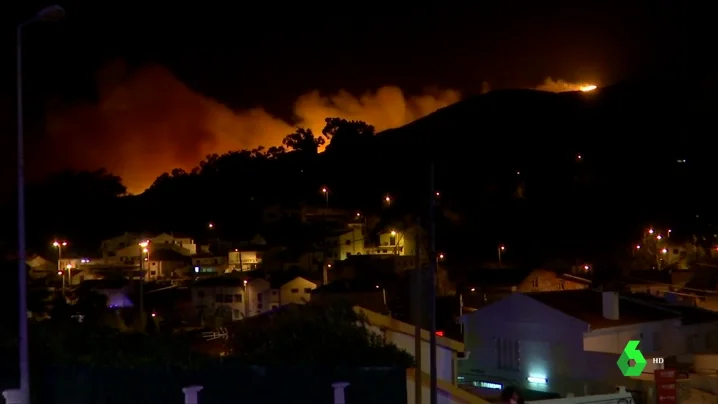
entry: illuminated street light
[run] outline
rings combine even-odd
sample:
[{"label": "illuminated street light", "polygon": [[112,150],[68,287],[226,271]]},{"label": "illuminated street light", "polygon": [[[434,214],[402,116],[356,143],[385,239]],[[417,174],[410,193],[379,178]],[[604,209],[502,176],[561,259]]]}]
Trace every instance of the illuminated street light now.
[{"label": "illuminated street light", "polygon": [[660,251],[664,254],[667,254],[668,250],[664,248],[665,249],[663,249]]},{"label": "illuminated street light", "polygon": [[396,236],[397,232],[396,234],[396,231],[392,230],[390,233],[391,236]]},{"label": "illuminated street light", "polygon": [[584,271],[585,269],[586,271],[590,270],[590,266],[588,265],[584,265],[583,269],[584,267]]},{"label": "illuminated street light", "polygon": [[656,236],[657,241],[658,240],[661,240],[663,238],[661,237],[663,236],[660,235]]},{"label": "illuminated street light", "polygon": [[653,229],[649,229],[648,232],[649,234],[653,234],[654,232],[654,230]]},{"label": "illuminated street light", "polygon": [[213,223],[209,223],[208,226],[208,228],[212,229],[214,228],[214,224]]},{"label": "illuminated street light", "polygon": [[444,255],[445,254],[441,253],[438,255],[439,259],[444,259]]},{"label": "illuminated street light", "polygon": [[498,248],[498,256],[499,264],[501,267],[502,263],[502,254],[505,250],[505,246],[501,245]]},{"label": "illuminated street light", "polygon": [[329,203],[329,191],[327,187],[323,187],[321,190],[321,191],[324,195],[327,208],[328,207]]},{"label": "illuminated street light", "polygon": [[636,250],[641,249],[641,245],[636,245],[635,248],[638,249]]},{"label": "illuminated street light", "polygon": [[[57,261],[58,274],[62,275],[63,271],[61,267],[62,255],[62,249],[68,245],[69,244],[65,241],[55,241],[51,244],[58,250],[58,263]],[[62,289],[63,293],[63,297],[65,294],[65,280],[64,275],[62,279],[63,281],[63,287]]]},{"label": "illuminated street light", "polygon": [[475,292],[476,289],[475,288],[471,288],[470,290],[471,292]]},{"label": "illuminated street light", "polygon": [[440,196],[440,192],[436,192],[435,194],[438,198]]},{"label": "illuminated street light", "polygon": [[356,217],[361,217],[361,213],[357,212],[356,215]]},{"label": "illuminated street light", "polygon": [[[150,244],[150,240],[146,240],[139,243],[138,244],[141,249],[140,261],[139,265],[140,273],[139,289],[140,313],[140,327],[144,330],[145,315],[144,308],[144,293],[143,289],[144,285],[144,261],[148,261],[149,257],[149,251],[148,247]],[[145,254],[144,258],[142,255]]]}]

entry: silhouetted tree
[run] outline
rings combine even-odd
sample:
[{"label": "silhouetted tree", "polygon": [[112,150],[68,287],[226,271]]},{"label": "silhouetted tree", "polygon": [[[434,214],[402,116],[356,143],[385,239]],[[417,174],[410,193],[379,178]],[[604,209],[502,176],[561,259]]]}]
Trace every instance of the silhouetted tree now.
[{"label": "silhouetted tree", "polygon": [[413,363],[413,358],[407,353],[394,345],[386,343],[381,336],[374,333],[367,327],[366,319],[355,311],[350,305],[342,302],[320,303],[313,302],[302,306],[289,306],[271,314],[248,319],[239,324],[232,336],[233,356],[246,362],[255,364],[291,366],[308,364],[328,366],[399,366],[410,367]]},{"label": "silhouetted tree", "polygon": [[310,129],[307,129],[299,127],[295,132],[288,135],[283,139],[283,145],[293,151],[297,151],[311,155],[316,155],[318,152],[320,147],[324,145],[325,141],[325,138],[321,136],[315,136]]}]

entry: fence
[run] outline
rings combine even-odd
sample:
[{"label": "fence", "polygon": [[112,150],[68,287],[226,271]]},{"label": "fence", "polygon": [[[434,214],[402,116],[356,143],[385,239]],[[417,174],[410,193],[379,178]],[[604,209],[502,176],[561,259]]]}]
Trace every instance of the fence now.
[{"label": "fence", "polygon": [[310,404],[333,403],[335,395],[333,385],[339,382],[346,382],[348,387],[342,390],[347,404],[360,403],[406,403],[406,370],[391,368],[357,368],[349,369],[256,367],[224,365],[200,371],[187,371],[158,367],[127,369],[71,366],[53,366],[44,370],[42,378],[33,380],[32,393],[32,403],[53,404],[128,404],[185,403],[184,390],[188,386],[201,386],[197,402],[187,401],[193,404],[215,404],[236,403],[257,404],[280,403]]}]

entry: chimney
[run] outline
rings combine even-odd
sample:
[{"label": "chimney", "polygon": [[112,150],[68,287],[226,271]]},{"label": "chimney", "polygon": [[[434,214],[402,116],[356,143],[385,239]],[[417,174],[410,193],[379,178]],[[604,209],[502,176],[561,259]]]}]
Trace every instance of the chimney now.
[{"label": "chimney", "polygon": [[602,303],[603,317],[610,320],[619,320],[619,302],[620,298],[618,292],[614,291],[602,291]]}]

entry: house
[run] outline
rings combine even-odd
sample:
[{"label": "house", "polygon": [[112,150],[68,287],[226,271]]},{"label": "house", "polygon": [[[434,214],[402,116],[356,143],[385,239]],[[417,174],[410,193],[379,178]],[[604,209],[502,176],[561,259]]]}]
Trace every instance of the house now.
[{"label": "house", "polygon": [[[437,376],[438,398],[440,403],[470,403],[487,404],[487,402],[458,387],[457,382],[457,372],[459,359],[464,353],[464,344],[441,336],[436,335]],[[371,331],[383,336],[386,342],[391,343],[415,356],[415,326],[399,321],[391,317],[374,312],[361,307],[355,306],[354,310],[365,316]],[[430,395],[430,335],[428,331],[421,329],[421,362],[420,367],[422,383],[422,403],[429,403]],[[407,374],[407,403],[412,404],[416,403],[414,386],[416,369],[408,369]]]},{"label": "house", "polygon": [[169,233],[162,233],[154,237],[150,237],[148,240],[153,249],[171,249],[185,256],[191,256],[197,254],[197,246],[195,242],[192,238],[186,236],[176,235]]},{"label": "house", "polygon": [[586,289],[592,285],[590,280],[569,274],[562,274],[551,270],[541,269],[505,268],[501,269],[488,269],[471,272],[464,282],[464,302],[467,307],[480,307],[514,293],[526,293],[556,291],[565,291]]},{"label": "house", "polygon": [[245,281],[241,278],[234,276],[220,276],[202,279],[194,283],[191,287],[191,291],[192,307],[196,314],[196,318],[200,323],[217,322],[222,323],[239,320],[248,316],[247,300],[245,297],[247,293]]},{"label": "house", "polygon": [[58,271],[58,261],[50,261],[39,255],[31,255],[26,261],[29,268],[29,275],[31,279],[37,279],[44,278],[49,276],[56,275]]},{"label": "house", "polygon": [[248,282],[247,286],[248,316],[253,316],[277,309],[281,305],[280,298],[280,288],[273,288],[271,284],[268,280],[261,278],[255,278]]},{"label": "house", "polygon": [[266,241],[262,244],[252,244],[241,246],[241,248],[236,248],[228,254],[229,271],[249,271],[257,269],[262,264],[263,254],[266,249]]},{"label": "house", "polygon": [[228,256],[222,256],[206,253],[200,253],[195,255],[190,259],[195,273],[213,273],[222,274],[228,271]]},{"label": "house", "polygon": [[139,234],[131,233],[127,233],[102,241],[100,247],[103,257],[109,257],[114,256],[117,251],[125,248],[129,246],[136,246],[140,242],[141,238]]},{"label": "house", "polygon": [[168,278],[179,275],[179,272],[187,267],[188,263],[188,257],[172,249],[150,249],[149,257],[143,267],[146,280],[156,280]]},{"label": "house", "polygon": [[327,242],[330,246],[328,250],[328,258],[338,261],[357,255],[385,255],[414,256],[416,252],[416,233],[421,228],[414,226],[402,229],[398,226],[384,229],[374,236],[364,222],[360,221],[348,223],[347,228],[338,231],[328,237]]},{"label": "house", "polygon": [[269,279],[273,289],[279,289],[279,305],[296,304],[304,304],[310,300],[312,291],[317,288],[319,282],[311,281],[303,277],[297,276],[288,281],[276,279]]},{"label": "house", "polygon": [[[512,384],[529,389],[560,394],[590,394],[612,391],[617,383],[626,381],[615,363],[629,340],[642,340],[640,348],[646,357],[665,357],[682,353],[680,312],[622,296],[613,291],[575,290],[526,294],[516,293],[462,317],[465,348],[471,353],[470,358],[461,364],[460,372],[462,377],[471,382],[503,384]],[[649,365],[644,372],[652,372],[650,358]]]}]

